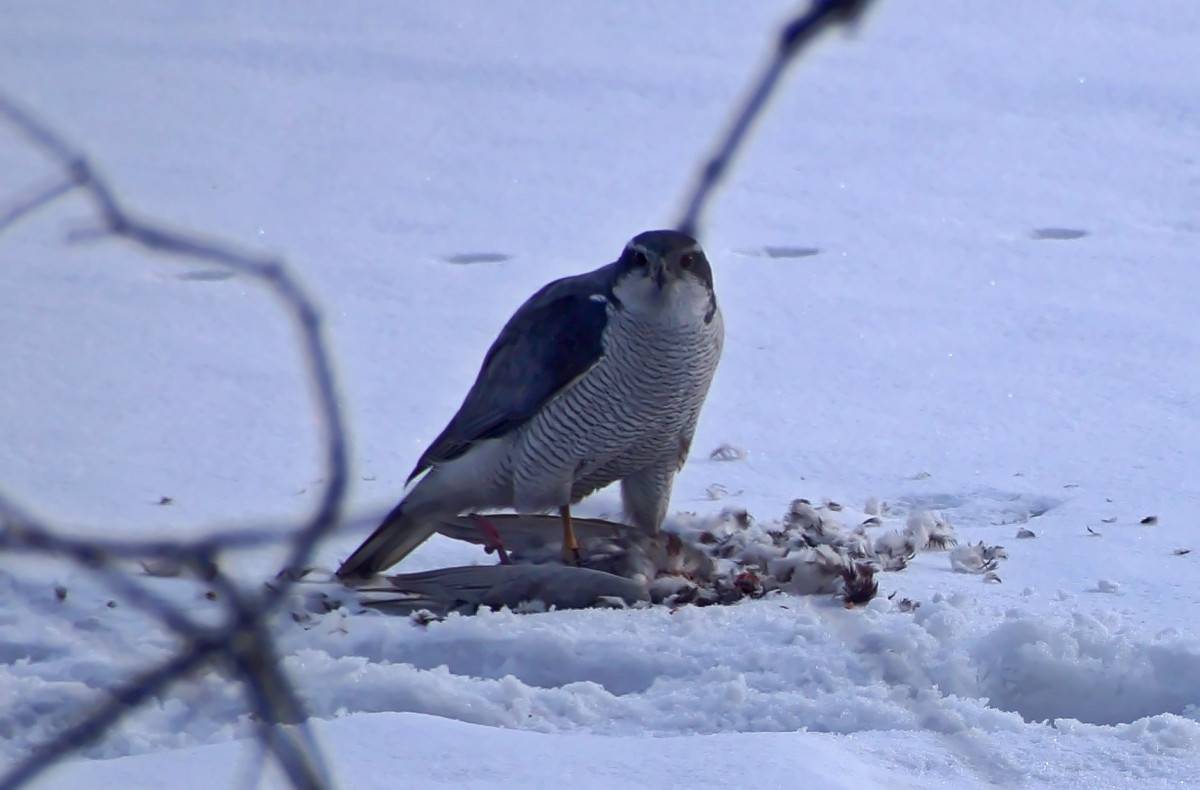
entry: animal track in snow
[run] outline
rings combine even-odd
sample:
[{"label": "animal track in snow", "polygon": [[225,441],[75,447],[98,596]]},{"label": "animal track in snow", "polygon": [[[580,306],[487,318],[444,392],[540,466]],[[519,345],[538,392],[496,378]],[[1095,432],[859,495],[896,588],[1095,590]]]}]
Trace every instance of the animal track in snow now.
[{"label": "animal track in snow", "polygon": [[440,259],[444,262],[457,265],[466,265],[488,263],[499,263],[509,260],[513,257],[507,254],[495,252],[464,252],[444,256]]},{"label": "animal track in snow", "polygon": [[228,280],[235,276],[234,272],[222,269],[198,269],[185,271],[176,275],[177,279],[186,281],[197,282],[214,282]]},{"label": "animal track in snow", "polygon": [[746,248],[736,251],[740,255],[752,257],[775,259],[793,259],[816,256],[822,252],[821,248],[795,245],[764,245],[760,247]]},{"label": "animal track in snow", "polygon": [[1030,238],[1036,240],[1072,240],[1081,238],[1089,235],[1089,231],[1081,229],[1076,229],[1050,226],[1033,229],[1030,233]]},{"label": "animal track in snow", "polygon": [[898,497],[892,502],[892,506],[902,511],[924,510],[953,512],[955,524],[969,526],[993,526],[1025,523],[1041,516],[1060,505],[1064,500],[1055,497],[985,488],[959,494],[947,493],[916,493]]}]

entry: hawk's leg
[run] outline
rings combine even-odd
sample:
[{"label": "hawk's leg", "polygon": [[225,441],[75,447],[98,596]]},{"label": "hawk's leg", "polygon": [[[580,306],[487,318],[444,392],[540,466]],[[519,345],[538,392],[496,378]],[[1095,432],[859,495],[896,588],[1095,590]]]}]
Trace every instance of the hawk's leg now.
[{"label": "hawk's leg", "polygon": [[484,547],[487,553],[497,552],[499,556],[500,564],[505,565],[511,564],[511,560],[504,546],[499,532],[493,523],[483,516],[471,513],[470,518],[481,531],[489,541]]},{"label": "hawk's leg", "polygon": [[572,526],[569,505],[563,505],[559,510],[563,528],[562,555],[564,564],[582,565],[582,561],[578,542]]}]

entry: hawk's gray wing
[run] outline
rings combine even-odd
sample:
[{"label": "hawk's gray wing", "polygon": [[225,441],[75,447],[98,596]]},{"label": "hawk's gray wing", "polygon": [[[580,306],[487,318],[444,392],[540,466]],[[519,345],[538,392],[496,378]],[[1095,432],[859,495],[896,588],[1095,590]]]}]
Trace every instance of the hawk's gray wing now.
[{"label": "hawk's gray wing", "polygon": [[602,336],[607,320],[607,310],[618,269],[615,263],[591,272],[554,281],[529,298],[508,321],[488,352],[475,381],[455,416],[419,459],[409,481],[429,467],[461,456],[476,442],[505,435],[530,420],[547,401],[595,364],[603,354]]}]

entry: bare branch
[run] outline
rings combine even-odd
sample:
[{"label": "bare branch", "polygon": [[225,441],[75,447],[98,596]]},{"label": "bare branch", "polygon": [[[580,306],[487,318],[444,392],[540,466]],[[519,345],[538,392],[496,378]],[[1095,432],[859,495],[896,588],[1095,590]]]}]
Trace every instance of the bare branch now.
[{"label": "bare branch", "polygon": [[106,552],[94,542],[79,540],[71,541],[56,537],[49,527],[35,520],[8,501],[0,497],[0,524],[5,528],[0,534],[0,548],[15,544],[23,548],[65,557],[84,567],[94,570],[101,581],[121,597],[136,607],[151,612],[183,637],[188,639],[202,628],[189,619],[172,604],[113,567],[114,556]]},{"label": "bare branch", "polygon": [[[338,403],[336,383],[329,354],[321,330],[321,321],[315,303],[280,261],[236,251],[219,243],[180,232],[167,230],[132,216],[121,205],[110,188],[83,156],[75,152],[60,136],[9,100],[0,95],[0,113],[50,156],[86,190],[96,204],[106,231],[150,250],[214,263],[260,280],[274,293],[291,315],[302,340],[305,361],[317,404],[323,438],[327,484],[323,497],[307,523],[294,536],[288,567],[295,567],[305,563],[319,539],[338,523],[347,485],[348,455],[344,422]],[[268,608],[281,598],[289,585],[286,580],[266,595],[263,605]]]},{"label": "bare branch", "polygon": [[34,779],[57,761],[84,746],[97,740],[135,708],[193,671],[207,661],[212,652],[221,646],[211,644],[206,646],[196,645],[152,670],[138,676],[114,692],[110,700],[100,706],[82,721],[60,733],[57,737],[36,748],[0,778],[0,790],[13,790]]},{"label": "bare branch", "polygon": [[244,679],[248,703],[264,723],[271,725],[261,733],[284,773],[297,788],[318,788],[327,785],[327,773],[318,748],[309,730],[302,707],[280,669],[268,634],[259,627],[246,633],[246,638],[251,640],[239,661],[238,668]]},{"label": "bare branch", "polygon": [[240,781],[236,784],[244,790],[257,790],[261,782],[266,763],[267,749],[266,743],[269,735],[266,731],[271,725],[260,724],[255,742],[249,746],[252,751],[242,771]]},{"label": "bare branch", "polygon": [[[101,736],[125,711],[189,673],[211,654],[226,654],[245,685],[252,706],[267,724],[304,722],[305,712],[276,663],[265,620],[295,580],[289,574],[247,599],[232,582],[219,574],[212,580],[224,590],[228,624],[220,630],[194,622],[183,611],[112,567],[116,557],[165,556],[196,567],[215,566],[212,559],[218,549],[269,540],[260,531],[248,530],[211,536],[193,544],[163,541],[133,542],[85,540],[63,537],[10,500],[0,498],[0,547],[60,555],[91,571],[136,606],[154,614],[183,639],[189,650],[139,679],[83,721],[43,746],[1,780],[5,786],[17,786],[60,757]],[[305,564],[319,539],[339,523],[347,485],[348,456],[344,420],[338,404],[336,383],[315,303],[279,260],[242,253],[217,242],[160,227],[130,214],[88,162],[52,130],[8,100],[0,96],[0,117],[6,118],[65,171],[66,179],[21,201],[3,215],[5,227],[79,186],[90,196],[102,221],[102,234],[117,236],[151,251],[215,263],[264,282],[289,312],[299,333],[323,436],[326,489],[311,517],[289,536],[288,568]],[[294,734],[272,727],[269,745],[296,786],[321,787],[327,782],[319,751],[303,725]]]},{"label": "bare branch", "polygon": [[[36,147],[46,152],[54,159],[60,162],[71,162],[75,154],[55,132],[47,125],[6,97],[0,94],[0,114],[18,131],[24,135]],[[74,168],[67,168],[69,172]]]},{"label": "bare branch", "polygon": [[0,210],[0,233],[17,222],[28,214],[32,214],[38,209],[53,202],[78,186],[74,179],[66,178],[56,180],[43,186],[30,190],[28,195],[18,198],[6,209]]},{"label": "bare branch", "polygon": [[[168,559],[182,561],[195,556],[275,545],[293,540],[295,527],[286,525],[235,528],[218,526],[195,540],[142,540],[96,537],[76,538],[63,534],[61,529],[52,532],[45,523],[31,517],[10,498],[0,492],[0,550],[51,553],[74,556],[97,552],[114,559],[138,560],[149,559]],[[104,534],[107,530],[103,527],[75,530],[82,534]]]},{"label": "bare branch", "polygon": [[837,24],[853,24],[861,18],[871,0],[814,0],[807,9],[785,25],[780,35],[772,58],[745,97],[712,155],[700,170],[689,194],[684,213],[675,227],[696,238],[702,214],[713,192],[724,177],[753,124],[762,113],[787,66],[821,33]]}]

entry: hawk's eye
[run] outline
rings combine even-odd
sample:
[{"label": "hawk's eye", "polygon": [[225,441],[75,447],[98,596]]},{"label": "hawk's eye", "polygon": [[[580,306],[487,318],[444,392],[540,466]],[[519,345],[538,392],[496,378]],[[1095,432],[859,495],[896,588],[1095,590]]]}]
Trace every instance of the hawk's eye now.
[{"label": "hawk's eye", "polygon": [[648,265],[648,259],[644,252],[639,251],[635,251],[633,255],[633,262],[635,266],[644,267]]},{"label": "hawk's eye", "polygon": [[692,253],[684,254],[680,259],[680,264],[682,268],[686,269],[691,267],[695,262],[696,256]]}]

